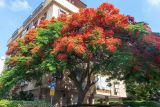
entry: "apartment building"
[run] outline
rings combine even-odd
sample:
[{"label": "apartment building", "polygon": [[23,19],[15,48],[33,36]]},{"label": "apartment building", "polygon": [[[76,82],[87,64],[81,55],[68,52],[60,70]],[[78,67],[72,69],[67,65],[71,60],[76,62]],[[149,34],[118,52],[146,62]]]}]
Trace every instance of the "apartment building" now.
[{"label": "apartment building", "polygon": [[78,12],[79,10],[79,8],[85,8],[86,6],[87,5],[82,2],[83,1],[77,0],[46,0],[40,4],[32,13],[23,23],[24,24],[13,33],[11,38],[8,41],[8,45],[13,41],[17,39],[18,38],[24,37],[27,32],[32,28],[38,27],[36,26],[39,24],[40,20],[51,19],[53,17],[57,18],[60,14],[69,14],[74,12]]},{"label": "apartment building", "polygon": [[[46,0],[40,4],[33,12],[24,22],[22,26],[15,31],[12,36],[8,41],[8,46],[9,46],[11,42],[12,42],[18,38],[24,37],[27,32],[32,28],[36,28],[40,21],[40,20],[51,19],[52,17],[56,17],[56,18],[61,14],[68,14],[76,12],[80,11],[79,10],[79,8],[84,8],[87,6],[82,1],[78,0]],[[124,82],[111,81],[111,86],[106,85],[110,82],[106,82],[106,80],[107,76],[102,76],[100,75],[98,76],[99,80],[95,86],[93,87],[92,91],[94,91],[94,98],[96,99],[105,100],[106,98],[113,99],[117,99],[121,98],[126,97],[125,86],[123,83]],[[61,105],[72,104],[76,104],[77,100],[77,95],[76,90],[73,85],[70,79],[64,76],[64,78],[60,80],[57,81],[57,89],[55,97],[53,99],[55,100],[52,102],[57,102],[58,100],[58,105],[63,106]],[[42,93],[41,99],[42,98],[47,99],[51,98],[49,96],[49,79],[52,77],[48,74],[45,74],[42,79],[42,83],[41,90],[39,86],[36,86],[36,81],[28,82],[24,81],[19,84],[19,87],[18,85],[13,88],[12,92],[14,92],[18,90],[29,91],[33,93],[37,100],[39,98],[39,94]],[[86,98],[88,99],[88,95]],[[87,101],[89,100],[84,100]]]},{"label": "apartment building", "polygon": [[111,80],[108,79],[109,77],[105,75],[106,76],[101,75],[97,75],[98,82],[96,84],[96,89],[94,97],[96,101],[97,99],[99,102],[114,101],[119,101],[121,102],[123,98],[126,98],[127,97],[126,93],[126,89],[125,84],[123,81],[115,80],[117,79]]}]

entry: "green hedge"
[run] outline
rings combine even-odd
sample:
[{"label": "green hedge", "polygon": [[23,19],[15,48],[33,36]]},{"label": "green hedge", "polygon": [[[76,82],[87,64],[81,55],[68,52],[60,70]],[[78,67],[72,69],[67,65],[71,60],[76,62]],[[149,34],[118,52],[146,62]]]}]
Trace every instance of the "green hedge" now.
[{"label": "green hedge", "polygon": [[20,107],[22,104],[22,102],[14,101],[4,100],[0,100],[0,107]]},{"label": "green hedge", "polygon": [[124,105],[128,105],[132,107],[143,107],[141,106],[148,107],[160,107],[160,103],[155,102],[151,101],[124,101],[123,103]]},{"label": "green hedge", "polygon": [[44,101],[20,101],[6,100],[0,100],[0,107],[49,107],[49,103],[48,103]]},{"label": "green hedge", "polygon": [[[0,100],[0,107],[49,107],[49,103],[44,101],[21,101],[7,100]],[[160,107],[160,103],[158,103],[150,101],[124,101],[123,104],[131,107],[142,107],[140,106],[149,107]],[[121,103],[115,102],[110,102],[110,105],[118,105]]]},{"label": "green hedge", "polygon": [[160,107],[160,103],[151,101],[123,101],[123,104],[119,102],[110,102],[109,105],[115,106],[120,105],[124,105],[132,107]]}]

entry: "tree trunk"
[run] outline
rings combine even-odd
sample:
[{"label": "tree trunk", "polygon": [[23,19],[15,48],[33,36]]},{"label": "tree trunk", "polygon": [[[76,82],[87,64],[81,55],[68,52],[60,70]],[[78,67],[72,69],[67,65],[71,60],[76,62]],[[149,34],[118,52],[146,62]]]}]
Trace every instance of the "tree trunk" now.
[{"label": "tree trunk", "polygon": [[78,99],[77,104],[79,105],[83,104],[84,99],[87,92],[83,91],[79,92],[78,93]]},{"label": "tree trunk", "polygon": [[40,78],[39,91],[39,99],[42,99],[42,77]]},{"label": "tree trunk", "polygon": [[93,102],[94,94],[92,93],[89,97],[89,104],[92,104]]},{"label": "tree trunk", "polygon": [[[93,70],[90,70],[90,61],[88,61],[87,65],[87,69],[86,67],[85,71],[83,71],[80,77],[80,79],[77,79],[78,76],[79,78],[79,76],[76,71],[78,68],[76,69],[72,69],[68,70],[70,71],[69,77],[73,82],[76,88],[77,88],[78,94],[78,99],[77,104],[79,105],[83,104],[83,102],[85,98],[87,93],[92,86],[93,85],[97,82],[95,81],[94,83],[91,79],[93,78],[91,78],[92,76]],[[86,85],[84,87],[83,84],[85,81]]]},{"label": "tree trunk", "polygon": [[42,99],[42,89],[41,84],[39,90],[40,90],[39,93],[39,99]]}]

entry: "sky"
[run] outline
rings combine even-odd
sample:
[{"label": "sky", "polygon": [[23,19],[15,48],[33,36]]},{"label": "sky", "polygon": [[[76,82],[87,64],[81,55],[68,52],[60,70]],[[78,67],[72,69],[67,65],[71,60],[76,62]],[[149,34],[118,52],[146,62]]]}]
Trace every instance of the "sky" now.
[{"label": "sky", "polygon": [[[21,26],[24,21],[32,12],[43,0],[0,0],[0,57],[6,56],[5,55],[5,53],[7,49],[7,42],[15,30]],[[152,30],[156,32],[160,32],[160,0],[81,0],[85,3],[90,7],[96,8],[97,7],[104,2],[108,2],[113,4],[118,8],[120,9],[120,12],[126,15],[129,15],[134,16],[137,21],[142,21],[146,22],[151,26]]]}]

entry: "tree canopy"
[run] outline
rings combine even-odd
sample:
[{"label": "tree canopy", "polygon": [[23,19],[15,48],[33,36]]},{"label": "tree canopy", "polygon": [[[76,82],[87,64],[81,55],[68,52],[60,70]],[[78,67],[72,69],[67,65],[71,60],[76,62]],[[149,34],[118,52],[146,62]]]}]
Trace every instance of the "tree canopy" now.
[{"label": "tree canopy", "polygon": [[[146,23],[142,22],[135,22],[134,18],[130,16],[121,14],[118,9],[113,6],[114,5],[108,3],[104,3],[97,8],[88,8],[82,9],[77,13],[75,13],[68,15],[63,14],[57,18],[53,18],[50,20],[42,20],[37,28],[31,29],[25,36],[14,41],[10,44],[7,52],[6,52],[9,57],[6,63],[7,67],[6,71],[12,74],[16,74],[16,76],[8,76],[10,77],[8,81],[12,81],[14,77],[19,78],[17,81],[23,78],[27,80],[34,79],[35,75],[42,75],[46,72],[55,73],[59,71],[63,73],[65,70],[69,70],[69,77],[73,82],[77,88],[79,95],[79,103],[83,102],[83,98],[92,85],[93,85],[97,82],[91,77],[98,73],[107,74],[115,78],[126,80],[131,79],[142,82],[146,81],[159,80],[160,72],[159,73],[160,55],[159,51],[160,49],[160,37],[153,33],[150,28]],[[1,86],[7,86],[4,81],[0,82]],[[86,85],[81,85],[86,81]],[[3,75],[1,78],[5,75],[5,71]]]}]

